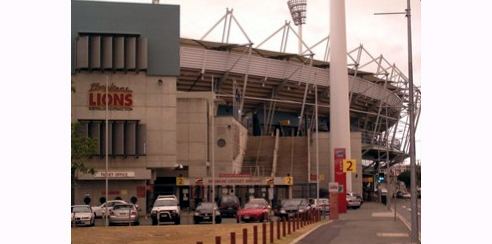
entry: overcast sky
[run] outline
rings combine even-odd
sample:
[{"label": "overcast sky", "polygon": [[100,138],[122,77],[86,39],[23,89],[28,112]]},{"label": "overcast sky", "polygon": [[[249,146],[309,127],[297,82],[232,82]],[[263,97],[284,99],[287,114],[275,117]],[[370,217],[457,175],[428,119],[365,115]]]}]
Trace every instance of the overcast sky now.
[{"label": "overcast sky", "polygon": [[[287,4],[287,0],[160,0],[159,4],[167,4],[180,5],[180,34],[182,38],[200,39],[211,30],[204,40],[221,42],[224,25],[223,21],[212,30],[214,26],[226,13],[226,9],[233,10],[233,15],[250,40],[254,43],[254,47],[264,41],[282,27],[289,20],[294,30],[298,33],[298,27],[294,25]],[[405,14],[394,14],[404,12],[407,7],[407,0],[345,0],[347,39],[347,52],[351,51],[362,44],[372,57],[382,56],[391,64],[395,64],[408,78],[408,23]],[[330,0],[307,0],[306,23],[302,28],[303,41],[310,47],[314,45],[329,35],[329,12]],[[420,87],[421,41],[421,2],[417,0],[411,0],[411,11],[413,71],[414,84]],[[242,33],[237,24],[233,22],[230,33],[229,42],[242,44],[247,43],[247,39]],[[282,30],[261,46],[261,49],[279,51],[282,38]],[[295,35],[291,33],[288,38],[287,53],[298,53],[298,43]],[[316,59],[323,59],[326,43],[314,49]],[[420,129],[416,134],[416,158],[420,160]],[[114,2],[152,3],[152,0],[104,0]],[[393,14],[375,15],[375,13],[393,13]],[[372,68],[364,71],[375,72]]]},{"label": "overcast sky", "polygon": [[[404,14],[374,15],[376,13],[393,13],[404,12],[407,6],[407,0],[345,0],[347,37],[347,51],[353,50],[361,44],[374,57],[382,55],[390,64],[394,64],[408,77],[408,24]],[[181,14],[181,37],[196,39],[201,39],[226,13],[226,9],[232,9],[234,16],[255,46],[262,42],[284,25],[286,21],[291,21],[291,25],[297,33],[298,28],[294,25],[287,4],[287,0],[163,0],[159,0],[160,4],[167,4],[180,5]],[[329,6],[330,0],[307,0],[306,24],[303,25],[302,36],[307,45],[311,46],[329,35]],[[421,2],[417,0],[411,0],[412,19],[412,40],[414,83],[420,87],[420,65],[421,61],[420,48],[421,41],[420,22]],[[280,32],[259,48],[279,51],[281,42],[282,32]],[[229,43],[245,43],[248,41],[233,22]],[[204,39],[212,41],[222,41],[223,23],[221,23]],[[297,42],[293,34],[289,34],[287,52],[297,53]],[[119,0],[115,2],[128,2],[151,3],[151,0]],[[321,60],[325,50],[318,49],[314,57]]]}]

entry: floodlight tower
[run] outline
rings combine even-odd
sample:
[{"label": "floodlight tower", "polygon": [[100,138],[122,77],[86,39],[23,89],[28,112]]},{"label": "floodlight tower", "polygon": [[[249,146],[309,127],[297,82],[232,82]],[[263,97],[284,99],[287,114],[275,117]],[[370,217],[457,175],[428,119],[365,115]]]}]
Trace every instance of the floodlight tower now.
[{"label": "floodlight tower", "polygon": [[289,0],[287,3],[293,20],[295,25],[298,26],[299,38],[299,44],[298,49],[299,55],[302,55],[302,24],[305,24],[306,16],[306,7],[307,5],[306,0]]}]

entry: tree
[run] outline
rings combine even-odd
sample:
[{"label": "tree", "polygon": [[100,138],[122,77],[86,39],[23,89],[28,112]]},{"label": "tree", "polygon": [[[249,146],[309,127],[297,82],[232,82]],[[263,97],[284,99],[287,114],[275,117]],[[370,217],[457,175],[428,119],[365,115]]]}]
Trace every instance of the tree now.
[{"label": "tree", "polygon": [[[410,188],[410,184],[411,184],[410,180],[411,172],[410,170],[406,170],[398,175],[397,180],[405,183],[406,188]],[[421,172],[420,167],[416,167],[416,174],[417,186],[420,186],[421,178]]]},{"label": "tree", "polygon": [[[74,120],[71,124],[71,177],[72,199],[72,205],[74,200],[75,177],[78,172],[94,174],[97,172],[93,167],[89,167],[85,166],[84,162],[87,158],[96,153],[97,149],[97,140],[84,136],[79,133],[80,129],[80,123]],[[72,81],[72,93],[75,93],[75,89]]]}]

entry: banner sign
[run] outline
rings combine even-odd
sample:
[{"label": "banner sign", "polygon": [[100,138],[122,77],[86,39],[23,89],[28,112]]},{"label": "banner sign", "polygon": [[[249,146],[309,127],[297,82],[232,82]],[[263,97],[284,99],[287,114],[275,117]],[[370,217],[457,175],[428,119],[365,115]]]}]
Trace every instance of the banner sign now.
[{"label": "banner sign", "polygon": [[109,110],[133,110],[133,91],[126,87],[119,87],[112,83],[108,88],[108,92],[106,95],[106,86],[99,83],[92,83],[88,95],[89,95],[88,100],[89,104],[88,105],[90,110],[106,110],[106,102],[107,100]]},{"label": "banner sign", "polygon": [[214,184],[224,186],[228,185],[241,186],[259,185],[263,186],[282,185],[293,185],[293,177],[219,177],[214,180],[210,177],[198,177],[194,178],[192,177],[188,178],[184,177],[176,177],[176,184],[180,186],[192,185],[196,185],[205,186]]}]

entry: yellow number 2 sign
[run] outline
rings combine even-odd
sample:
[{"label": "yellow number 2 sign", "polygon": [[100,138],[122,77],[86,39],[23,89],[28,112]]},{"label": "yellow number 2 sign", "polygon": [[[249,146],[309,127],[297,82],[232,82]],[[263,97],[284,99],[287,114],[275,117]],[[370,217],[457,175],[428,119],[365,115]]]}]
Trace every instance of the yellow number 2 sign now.
[{"label": "yellow number 2 sign", "polygon": [[293,177],[284,177],[284,184],[287,185],[293,185]]},{"label": "yellow number 2 sign", "polygon": [[343,162],[343,172],[356,172],[356,160],[354,159],[350,159],[348,160],[344,159]]}]

